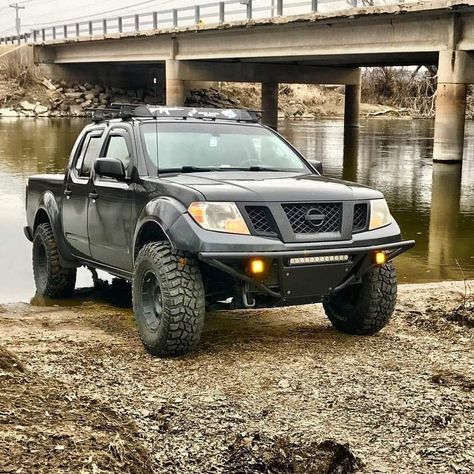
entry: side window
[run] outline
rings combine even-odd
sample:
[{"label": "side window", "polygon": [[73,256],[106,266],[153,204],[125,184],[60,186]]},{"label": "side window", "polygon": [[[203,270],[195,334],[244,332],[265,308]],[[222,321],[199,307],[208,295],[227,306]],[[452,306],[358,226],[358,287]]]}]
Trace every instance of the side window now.
[{"label": "side window", "polygon": [[75,166],[79,176],[84,177],[89,177],[93,164],[99,154],[101,141],[101,137],[96,135],[89,134],[85,139],[84,144],[79,157],[77,161]]},{"label": "side window", "polygon": [[121,135],[111,135],[108,141],[104,157],[109,158],[114,158],[122,161],[125,170],[129,169],[130,161],[130,152],[125,137]]}]

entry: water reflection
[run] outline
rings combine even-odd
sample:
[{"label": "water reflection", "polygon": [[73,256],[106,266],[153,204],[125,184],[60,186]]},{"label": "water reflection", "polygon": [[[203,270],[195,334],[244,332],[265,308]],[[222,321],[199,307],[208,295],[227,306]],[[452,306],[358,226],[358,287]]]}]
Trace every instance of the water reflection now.
[{"label": "water reflection", "polygon": [[[307,156],[322,160],[326,175],[359,182],[380,189],[386,196],[393,213],[404,231],[404,237],[417,239],[416,248],[396,259],[400,280],[410,282],[461,278],[456,258],[468,277],[474,279],[474,122],[467,123],[463,168],[448,165],[432,167],[433,121],[377,119],[363,122],[358,132],[344,137],[342,120],[298,121],[281,121],[279,130]],[[11,301],[27,301],[35,294],[31,268],[31,244],[23,237],[25,185],[27,176],[37,173],[60,173],[64,170],[71,147],[86,122],[82,119],[66,120],[32,120],[0,119],[0,226],[0,260],[3,270],[0,274],[0,303]],[[91,285],[89,272],[79,272],[79,286]]]},{"label": "water reflection", "polygon": [[461,191],[462,166],[457,164],[451,164],[433,163],[432,192],[429,233],[428,264],[431,270],[433,276],[437,279],[449,279],[450,269],[453,261],[456,261],[456,253],[458,226],[457,224],[460,205]]},{"label": "water reflection", "polygon": [[399,279],[406,282],[425,282],[446,279],[461,279],[462,275],[456,259],[468,278],[474,278],[474,122],[467,122],[463,169],[456,165],[432,166],[433,137],[433,122],[427,120],[373,119],[362,121],[359,133],[345,138],[341,120],[310,122],[281,122],[279,131],[292,141],[306,156],[322,160],[326,175],[358,182],[381,190],[385,195],[393,214],[401,226],[405,238],[417,240],[417,246],[397,259]]},{"label": "water reflection", "polygon": [[[35,293],[31,267],[31,245],[22,234],[25,223],[25,191],[26,179],[30,174],[62,172],[66,165],[71,145],[84,125],[84,120],[64,120],[60,121],[5,119],[0,119],[0,260],[2,268],[0,275],[0,302],[28,301]],[[91,280],[87,272],[80,272],[79,285],[89,285]]]}]

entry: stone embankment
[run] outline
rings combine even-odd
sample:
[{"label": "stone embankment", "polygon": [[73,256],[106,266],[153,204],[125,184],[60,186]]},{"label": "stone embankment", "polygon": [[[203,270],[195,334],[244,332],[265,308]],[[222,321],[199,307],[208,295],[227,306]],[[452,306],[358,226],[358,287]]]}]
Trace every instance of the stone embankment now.
[{"label": "stone embankment", "polygon": [[88,109],[109,106],[113,103],[151,103],[156,102],[155,97],[146,95],[148,91],[140,90],[129,90],[86,83],[68,83],[64,81],[57,82],[44,78],[40,83],[43,89],[37,87],[34,95],[30,94],[29,98],[15,101],[8,107],[0,108],[0,116],[9,117],[84,117],[91,113]]},{"label": "stone embankment", "polygon": [[[84,117],[91,114],[90,109],[107,107],[115,103],[132,103],[163,104],[165,100],[161,87],[157,97],[152,89],[124,89],[96,84],[60,81],[54,81],[46,78],[38,80],[31,87],[24,87],[18,92],[2,96],[0,87],[0,117]],[[281,85],[279,92],[279,117],[312,119],[323,117],[335,117],[343,115],[344,95],[336,88],[298,85]],[[260,109],[260,86],[256,84],[242,84],[220,83],[218,85],[210,84],[208,88],[190,89],[185,102],[186,106],[228,108],[251,108]],[[379,113],[382,106],[362,104],[362,113],[375,115]]]}]

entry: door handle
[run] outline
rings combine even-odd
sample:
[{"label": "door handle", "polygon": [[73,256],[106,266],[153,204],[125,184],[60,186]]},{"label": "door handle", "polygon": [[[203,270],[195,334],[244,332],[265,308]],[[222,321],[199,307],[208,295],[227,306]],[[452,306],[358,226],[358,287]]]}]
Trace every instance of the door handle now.
[{"label": "door handle", "polygon": [[93,193],[89,193],[89,197],[94,200],[98,199],[99,195],[100,194],[95,193],[91,192]]},{"label": "door handle", "polygon": [[70,196],[72,195],[72,191],[69,189],[65,189],[64,191],[64,195],[66,196]]}]

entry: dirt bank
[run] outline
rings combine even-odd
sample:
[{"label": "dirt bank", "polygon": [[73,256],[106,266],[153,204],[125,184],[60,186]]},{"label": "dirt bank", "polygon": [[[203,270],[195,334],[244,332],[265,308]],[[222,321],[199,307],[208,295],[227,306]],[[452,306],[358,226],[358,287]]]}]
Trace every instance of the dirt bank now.
[{"label": "dirt bank", "polygon": [[[304,118],[309,119],[329,117],[342,117],[344,113],[344,87],[291,84],[279,84],[279,116],[289,118]],[[240,107],[261,109],[261,88],[260,84],[219,83],[205,89],[191,90],[187,97],[187,104],[195,106]],[[367,116],[387,115],[400,116],[393,107],[361,103],[361,114]]]},{"label": "dirt bank", "polygon": [[70,306],[36,307],[24,304],[0,306],[0,472],[197,472],[282,472],[343,473],[358,471],[373,473],[469,473],[474,471],[474,387],[472,307],[453,314],[452,310],[461,299],[463,284],[451,283],[401,286],[397,311],[391,324],[376,337],[351,337],[336,332],[330,326],[319,305],[270,310],[219,312],[208,315],[205,333],[199,352],[179,359],[155,360],[144,352],[135,331],[128,296],[105,290],[100,295],[84,292]]},{"label": "dirt bank", "polygon": [[[56,81],[35,75],[24,81],[21,80],[21,73],[15,71],[15,79],[3,76],[0,68],[0,117],[65,117],[90,115],[89,108],[107,107],[114,103],[136,103],[161,104],[165,102],[162,84],[158,88],[158,93],[155,98],[153,87],[141,89],[124,89],[97,84],[61,81]],[[344,108],[344,99],[343,88],[326,87],[310,85],[279,85],[279,116],[291,118],[314,118],[343,116]],[[261,108],[261,86],[256,84],[211,83],[208,87],[189,90],[186,100],[186,105],[207,107]],[[367,115],[375,115],[389,111],[394,108],[375,105],[361,104],[361,113]]]}]

